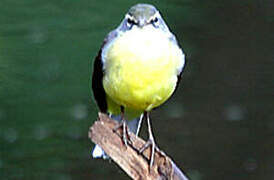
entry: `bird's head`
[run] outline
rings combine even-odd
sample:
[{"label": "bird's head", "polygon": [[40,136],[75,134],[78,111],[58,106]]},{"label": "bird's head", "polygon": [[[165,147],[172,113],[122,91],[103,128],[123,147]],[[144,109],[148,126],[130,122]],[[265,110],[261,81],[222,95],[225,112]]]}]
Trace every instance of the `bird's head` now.
[{"label": "bird's head", "polygon": [[148,26],[153,26],[154,28],[158,28],[164,30],[164,31],[168,30],[168,27],[166,25],[159,12],[153,5],[147,4],[137,4],[133,6],[132,6],[128,11],[120,26],[120,29],[123,31],[131,30],[133,28],[139,28],[141,29]]}]

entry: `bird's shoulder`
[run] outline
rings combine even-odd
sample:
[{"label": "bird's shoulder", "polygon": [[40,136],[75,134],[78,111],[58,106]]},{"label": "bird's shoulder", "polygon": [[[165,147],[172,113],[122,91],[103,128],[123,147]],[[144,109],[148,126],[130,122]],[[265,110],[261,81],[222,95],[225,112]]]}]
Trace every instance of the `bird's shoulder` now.
[{"label": "bird's shoulder", "polygon": [[113,40],[118,36],[118,32],[115,28],[115,30],[113,30],[107,34],[105,38],[104,39],[103,43],[101,47],[101,49],[107,44]]}]

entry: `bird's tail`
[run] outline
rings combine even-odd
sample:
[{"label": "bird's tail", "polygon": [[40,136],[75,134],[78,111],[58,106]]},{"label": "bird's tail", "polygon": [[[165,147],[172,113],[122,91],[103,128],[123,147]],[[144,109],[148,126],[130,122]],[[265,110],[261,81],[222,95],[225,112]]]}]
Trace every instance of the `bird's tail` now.
[{"label": "bird's tail", "polygon": [[[142,120],[143,116],[143,114],[142,114],[137,118],[132,119],[134,120],[127,121],[127,124],[129,128],[129,130],[138,136]],[[99,145],[95,145],[95,146],[92,151],[92,157],[95,158],[101,158],[106,159],[110,158],[108,156]],[[121,116],[119,115],[111,115],[110,117],[115,120],[119,122],[121,121]]]}]

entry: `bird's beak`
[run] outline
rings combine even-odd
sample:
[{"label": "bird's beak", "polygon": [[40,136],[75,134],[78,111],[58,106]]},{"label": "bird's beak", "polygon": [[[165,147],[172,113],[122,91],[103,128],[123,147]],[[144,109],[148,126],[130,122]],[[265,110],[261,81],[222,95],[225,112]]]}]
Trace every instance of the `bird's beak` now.
[{"label": "bird's beak", "polygon": [[139,27],[142,28],[145,26],[146,22],[144,19],[140,19],[142,20],[139,20]]}]

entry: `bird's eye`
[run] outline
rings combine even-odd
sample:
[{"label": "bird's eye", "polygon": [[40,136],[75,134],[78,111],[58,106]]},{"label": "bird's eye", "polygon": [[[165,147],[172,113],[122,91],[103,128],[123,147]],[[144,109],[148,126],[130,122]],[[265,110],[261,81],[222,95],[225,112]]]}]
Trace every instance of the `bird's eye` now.
[{"label": "bird's eye", "polygon": [[131,24],[135,24],[134,23],[133,19],[129,18],[127,19],[127,23]]},{"label": "bird's eye", "polygon": [[151,20],[151,24],[153,24],[153,26],[158,27],[159,25],[159,19],[156,17]]},{"label": "bird's eye", "polygon": [[131,28],[134,24],[136,24],[134,20],[131,18],[127,18],[127,27]]}]

